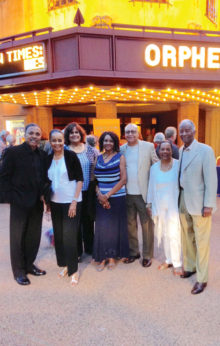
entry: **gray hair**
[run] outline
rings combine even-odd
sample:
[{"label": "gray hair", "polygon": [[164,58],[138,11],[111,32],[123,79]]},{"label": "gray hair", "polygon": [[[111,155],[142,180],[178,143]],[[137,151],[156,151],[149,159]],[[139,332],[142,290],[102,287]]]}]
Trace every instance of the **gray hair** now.
[{"label": "gray hair", "polygon": [[130,123],[126,125],[124,130],[126,131],[126,129],[130,126],[134,127],[137,132],[138,132],[138,126],[137,125],[133,123]]},{"label": "gray hair", "polygon": [[185,119],[181,121],[179,125],[179,130],[182,126],[187,125],[189,125],[191,127],[192,131],[195,131],[196,130],[195,125],[190,119]]},{"label": "gray hair", "polygon": [[164,134],[165,134],[165,138],[168,139],[169,139],[173,136],[176,136],[177,132],[177,129],[174,127],[170,126],[166,128]]},{"label": "gray hair", "polygon": [[16,140],[14,135],[10,134],[6,137],[6,141],[10,144],[8,145],[12,145],[15,141]]},{"label": "gray hair", "polygon": [[154,137],[153,142],[158,142],[161,143],[159,142],[165,141],[165,137],[163,133],[161,132],[157,132],[159,133],[156,133]]},{"label": "gray hair", "polygon": [[2,130],[0,133],[0,137],[1,137],[5,136],[8,132],[6,130]]}]

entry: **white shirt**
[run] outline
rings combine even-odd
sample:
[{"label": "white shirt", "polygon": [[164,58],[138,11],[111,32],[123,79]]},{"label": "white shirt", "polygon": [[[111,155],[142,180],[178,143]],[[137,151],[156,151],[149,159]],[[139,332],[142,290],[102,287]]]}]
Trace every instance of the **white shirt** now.
[{"label": "white shirt", "polygon": [[[52,196],[51,201],[58,203],[72,203],[76,188],[76,182],[75,180],[71,181],[69,179],[67,170],[64,158],[64,155],[61,159],[57,160],[52,160],[51,166],[50,167],[48,171],[48,176],[49,178],[52,182]],[[80,193],[80,194],[77,201],[80,202],[82,201],[82,193]]]},{"label": "white shirt", "polygon": [[138,178],[138,164],[139,152],[139,148],[138,144],[134,146],[127,146],[127,148],[125,152],[126,164],[127,178],[127,182],[126,186],[127,194],[136,195],[141,195],[141,192],[139,187]]}]

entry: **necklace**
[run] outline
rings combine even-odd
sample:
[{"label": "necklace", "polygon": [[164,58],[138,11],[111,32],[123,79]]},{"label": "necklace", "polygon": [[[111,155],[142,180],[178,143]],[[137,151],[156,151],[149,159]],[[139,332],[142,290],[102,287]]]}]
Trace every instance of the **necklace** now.
[{"label": "necklace", "polygon": [[161,160],[161,165],[160,166],[162,171],[168,171],[172,168],[173,162],[172,158],[171,160],[168,164],[164,163],[163,164]]},{"label": "necklace", "polygon": [[114,154],[114,152],[112,152],[108,154],[106,153],[103,154],[103,158],[104,162],[105,162],[109,161]]}]

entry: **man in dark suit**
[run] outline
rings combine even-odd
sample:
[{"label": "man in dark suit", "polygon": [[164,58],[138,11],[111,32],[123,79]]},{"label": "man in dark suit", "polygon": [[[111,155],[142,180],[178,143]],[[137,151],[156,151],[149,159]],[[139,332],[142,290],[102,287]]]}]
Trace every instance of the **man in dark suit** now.
[{"label": "man in dark suit", "polygon": [[7,196],[6,200],[10,203],[10,246],[11,264],[14,277],[18,284],[23,285],[27,285],[31,283],[26,274],[31,274],[36,276],[45,275],[46,272],[38,268],[33,264],[36,258],[40,244],[43,208],[43,203],[42,198],[44,186],[47,181],[46,166],[46,154],[38,148],[41,137],[41,130],[37,124],[28,124],[25,129],[25,143],[8,149],[4,156],[3,162],[0,171],[1,189],[4,189]]},{"label": "man in dark suit", "polygon": [[172,145],[172,157],[178,160],[179,158],[179,149],[176,144],[175,146],[175,142],[177,135],[177,131],[175,127],[170,126],[166,128],[164,133],[165,135],[165,139],[170,141]]}]

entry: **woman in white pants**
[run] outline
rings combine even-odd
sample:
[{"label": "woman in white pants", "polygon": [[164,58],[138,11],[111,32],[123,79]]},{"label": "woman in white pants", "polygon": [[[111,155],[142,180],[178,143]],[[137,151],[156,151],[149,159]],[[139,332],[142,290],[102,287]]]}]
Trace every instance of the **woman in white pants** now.
[{"label": "woman in white pants", "polygon": [[166,260],[157,268],[160,270],[166,269],[173,266],[174,267],[173,271],[174,275],[182,275],[181,246],[181,234],[178,207],[178,198],[179,194],[178,181],[178,161],[172,158],[172,147],[170,141],[163,141],[160,145],[159,149],[160,161],[156,162],[151,168],[150,173],[147,201],[148,202],[147,207],[148,212],[152,215],[155,225],[155,234],[158,240],[158,245],[163,241],[165,256]]}]

